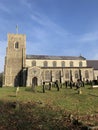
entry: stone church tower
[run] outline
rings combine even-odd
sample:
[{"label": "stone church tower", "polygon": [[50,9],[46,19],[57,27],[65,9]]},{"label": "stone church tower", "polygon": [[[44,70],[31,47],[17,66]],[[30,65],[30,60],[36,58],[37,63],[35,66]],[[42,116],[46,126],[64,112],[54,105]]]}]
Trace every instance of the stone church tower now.
[{"label": "stone church tower", "polygon": [[26,36],[21,34],[8,34],[8,47],[6,49],[5,65],[4,68],[4,86],[22,86],[23,84],[23,68],[25,67],[26,57]]}]

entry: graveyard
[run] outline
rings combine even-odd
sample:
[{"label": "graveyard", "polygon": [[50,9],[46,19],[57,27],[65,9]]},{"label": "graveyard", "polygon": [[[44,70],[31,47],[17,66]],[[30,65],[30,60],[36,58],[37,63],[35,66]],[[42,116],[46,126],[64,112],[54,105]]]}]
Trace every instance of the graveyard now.
[{"label": "graveyard", "polygon": [[45,86],[45,91],[43,94],[43,87],[41,86],[36,86],[35,89],[34,89],[30,87],[19,87],[17,94],[16,93],[16,88],[14,87],[6,87],[0,88],[0,110],[2,114],[0,114],[0,130],[3,130],[7,128],[9,130],[12,128],[13,130],[20,129],[18,130],[24,129],[24,130],[28,129],[49,130],[55,129],[56,130],[61,129],[59,130],[66,129],[64,130],[70,129],[74,129],[78,130],[83,129],[88,129],[88,127],[94,128],[93,127],[98,127],[98,88],[93,88],[89,85],[85,85],[85,87],[81,87],[81,93],[79,94],[77,89],[73,87],[72,90],[70,87],[66,88],[67,87],[63,86],[57,92],[57,88],[53,87],[49,90],[48,86]]}]

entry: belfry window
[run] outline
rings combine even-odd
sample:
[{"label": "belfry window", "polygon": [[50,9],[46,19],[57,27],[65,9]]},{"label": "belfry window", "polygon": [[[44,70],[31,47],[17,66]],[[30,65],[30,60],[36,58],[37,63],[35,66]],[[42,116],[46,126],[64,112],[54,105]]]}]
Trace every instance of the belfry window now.
[{"label": "belfry window", "polygon": [[19,47],[19,42],[15,42],[15,48],[18,49]]}]

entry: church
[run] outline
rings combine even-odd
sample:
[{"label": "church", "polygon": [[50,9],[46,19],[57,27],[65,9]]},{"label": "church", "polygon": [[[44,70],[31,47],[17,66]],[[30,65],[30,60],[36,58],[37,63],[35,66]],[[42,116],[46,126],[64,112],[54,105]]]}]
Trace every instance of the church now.
[{"label": "church", "polygon": [[50,82],[54,82],[57,80],[61,83],[63,84],[64,83],[67,81],[71,81],[75,82],[79,79],[84,82],[87,81],[98,80],[98,60],[88,60],[82,56],[62,56],[42,55],[27,55],[26,52],[26,35],[20,34],[8,34],[7,37],[8,41],[6,42],[9,44],[7,44],[5,60],[4,71],[4,79],[3,86],[27,86],[29,87],[35,85],[42,85],[43,82],[49,83]]}]

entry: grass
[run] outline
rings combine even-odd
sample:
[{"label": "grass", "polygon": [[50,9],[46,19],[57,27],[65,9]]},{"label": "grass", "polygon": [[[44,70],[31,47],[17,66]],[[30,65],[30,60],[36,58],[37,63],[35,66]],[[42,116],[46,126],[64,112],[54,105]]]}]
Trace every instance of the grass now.
[{"label": "grass", "polygon": [[[69,88],[65,88],[65,86],[63,86],[58,92],[56,88],[54,88],[53,87],[51,91],[47,90],[49,89],[45,90],[45,93],[42,92],[42,87],[36,87],[35,92],[30,88],[25,87],[21,87],[19,92],[17,96],[16,95],[16,88],[12,87],[8,87],[0,88],[0,130],[12,130],[10,129],[17,130],[70,130],[72,129],[79,130],[83,129],[89,125],[93,126],[98,125],[98,121],[97,123],[98,117],[98,89],[90,89],[90,86],[85,86],[85,88],[82,88],[82,94],[78,94],[78,91],[74,89],[76,88],[71,89]],[[73,117],[69,118],[71,114]]]},{"label": "grass", "polygon": [[78,94],[77,90],[68,88],[64,88],[66,87],[64,86],[59,90],[61,91],[57,91],[56,88],[52,88],[52,91],[46,90],[44,94],[42,91],[42,87],[36,87],[35,92],[31,91],[31,89],[29,88],[21,87],[19,92],[17,96],[16,95],[16,88],[12,87],[8,88],[9,87],[0,88],[0,100],[5,101],[12,101],[29,102],[35,102],[42,103],[44,105],[50,105],[56,108],[59,108],[67,111],[72,113],[76,113],[84,115],[87,114],[91,114],[98,113],[98,89],[90,89],[90,86],[85,86],[85,88],[82,88],[82,94]]}]

